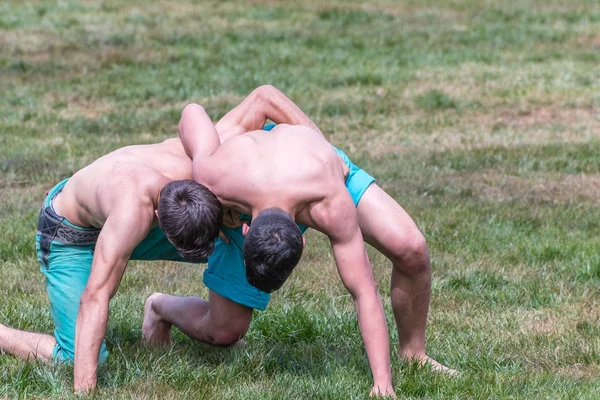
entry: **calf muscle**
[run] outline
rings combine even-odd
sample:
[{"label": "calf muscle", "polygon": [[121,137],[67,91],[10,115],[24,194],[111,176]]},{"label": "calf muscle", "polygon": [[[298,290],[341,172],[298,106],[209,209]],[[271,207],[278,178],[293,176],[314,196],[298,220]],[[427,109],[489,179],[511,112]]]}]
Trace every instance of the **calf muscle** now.
[{"label": "calf muscle", "polygon": [[35,358],[48,363],[52,361],[52,355],[56,342],[55,337],[45,334],[19,330],[8,327],[4,325],[0,324],[0,350],[4,351],[15,356],[26,360],[31,358]]}]

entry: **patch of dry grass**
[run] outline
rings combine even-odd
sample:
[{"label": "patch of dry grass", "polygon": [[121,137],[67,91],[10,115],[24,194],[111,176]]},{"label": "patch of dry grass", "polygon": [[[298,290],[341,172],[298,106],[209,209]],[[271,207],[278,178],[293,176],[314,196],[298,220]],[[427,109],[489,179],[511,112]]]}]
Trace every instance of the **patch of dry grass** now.
[{"label": "patch of dry grass", "polygon": [[591,205],[600,203],[600,176],[582,174],[578,175],[568,174],[561,175],[541,173],[525,177],[521,176],[510,176],[489,170],[472,173],[458,173],[441,176],[435,179],[452,187],[457,191],[467,189],[472,190],[472,194],[479,199],[492,202],[519,201],[533,204],[537,203],[566,204],[579,204],[583,203]]}]

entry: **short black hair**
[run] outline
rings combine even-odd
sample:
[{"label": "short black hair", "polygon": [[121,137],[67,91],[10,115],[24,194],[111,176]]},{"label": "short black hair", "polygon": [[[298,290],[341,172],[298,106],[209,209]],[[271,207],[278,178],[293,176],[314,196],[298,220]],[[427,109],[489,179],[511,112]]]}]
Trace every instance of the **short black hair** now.
[{"label": "short black hair", "polygon": [[244,257],[247,280],[253,286],[265,292],[270,293],[280,288],[287,279],[300,260],[303,249],[302,233],[290,214],[278,208],[271,208],[261,212],[252,222],[245,239],[244,250]]},{"label": "short black hair", "polygon": [[214,251],[214,243],[219,234],[223,218],[223,213],[221,205],[216,196],[206,187],[192,180],[176,180],[167,184],[161,191],[157,210],[159,225],[168,239],[177,249],[180,255],[188,261],[199,262],[204,260]]}]

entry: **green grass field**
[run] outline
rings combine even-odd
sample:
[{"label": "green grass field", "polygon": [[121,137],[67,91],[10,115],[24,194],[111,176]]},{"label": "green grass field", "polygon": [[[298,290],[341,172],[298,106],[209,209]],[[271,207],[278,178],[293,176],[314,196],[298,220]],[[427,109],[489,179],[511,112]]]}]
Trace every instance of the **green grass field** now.
[{"label": "green grass field", "polygon": [[[271,83],[284,91],[319,125],[333,143],[343,149],[409,211],[429,241],[434,277],[427,338],[429,355],[462,372],[456,379],[393,360],[395,392],[402,398],[484,399],[489,398],[600,399],[600,4],[597,0],[557,1],[414,0],[400,1],[200,1],[7,1],[0,3],[0,322],[16,328],[50,333],[53,329],[47,298],[33,247],[37,216],[45,190],[101,155],[128,144],[157,142],[176,135],[179,115],[186,102],[200,102],[216,120],[259,84]],[[199,344],[176,331],[172,350],[149,350],[140,345],[143,302],[153,292],[206,296],[201,267],[168,263],[131,263],[112,305],[107,339],[112,358],[100,371],[97,398],[298,399],[366,398],[372,383],[351,300],[338,279],[325,236],[310,231],[303,262],[265,312],[257,313],[243,346],[221,349]],[[26,363],[0,353],[0,398],[71,398],[72,368]],[[385,303],[392,343],[398,341],[388,297],[391,266],[383,256],[370,249],[371,261]]]}]

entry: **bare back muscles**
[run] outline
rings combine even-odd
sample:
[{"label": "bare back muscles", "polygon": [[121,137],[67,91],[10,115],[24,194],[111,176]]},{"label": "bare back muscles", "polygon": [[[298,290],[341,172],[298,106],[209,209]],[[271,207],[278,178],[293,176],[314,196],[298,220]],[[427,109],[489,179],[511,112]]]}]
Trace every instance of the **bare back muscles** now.
[{"label": "bare back muscles", "polygon": [[261,130],[247,133],[230,139],[217,148],[213,154],[194,162],[194,168],[199,171],[195,179],[207,185],[221,200],[224,205],[248,213],[255,209],[274,204],[293,210],[300,223],[305,223],[310,219],[304,211],[305,206],[312,203],[319,202],[330,195],[340,182],[344,182],[348,169],[321,133],[305,127],[282,124],[267,133]]},{"label": "bare back muscles", "polygon": [[[351,294],[355,303],[362,335],[374,379],[373,394],[393,394],[389,353],[389,340],[383,308],[379,298],[364,245],[354,202],[344,185],[349,167],[344,167],[340,157],[310,120],[293,103],[274,88],[269,86],[259,88],[217,124],[218,134],[203,106],[195,104],[187,105],[182,112],[179,128],[179,134],[187,153],[193,160],[193,178],[211,189],[223,204],[256,217],[265,209],[278,208],[298,222],[326,233],[330,239],[340,277]],[[278,124],[270,133],[260,130],[268,118]],[[286,125],[285,123],[300,124],[305,126]]]},{"label": "bare back muscles", "polygon": [[106,220],[114,198],[119,198],[127,187],[132,185],[143,186],[144,190],[138,193],[146,193],[150,199],[156,199],[166,180],[191,179],[191,161],[186,155],[179,139],[170,139],[161,143],[152,145],[139,145],[129,146],[119,149],[100,158],[93,163],[74,174],[69,180],[60,194],[55,198],[54,205],[55,211],[73,224],[84,227],[102,228]]}]

